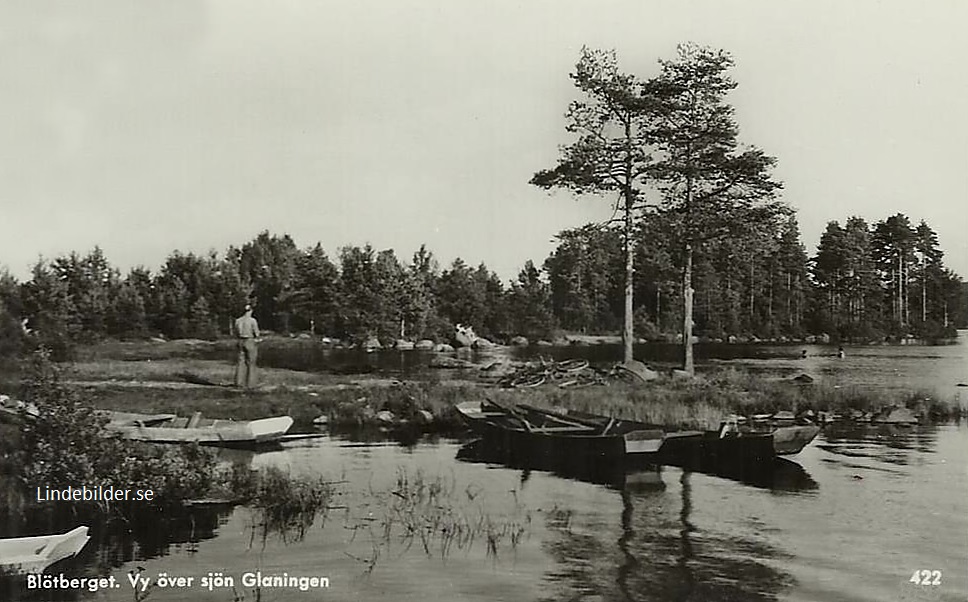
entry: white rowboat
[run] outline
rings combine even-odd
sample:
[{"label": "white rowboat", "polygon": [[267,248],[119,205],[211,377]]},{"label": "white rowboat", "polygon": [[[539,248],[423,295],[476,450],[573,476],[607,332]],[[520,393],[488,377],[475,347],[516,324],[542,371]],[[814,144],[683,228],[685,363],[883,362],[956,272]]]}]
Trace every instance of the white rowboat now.
[{"label": "white rowboat", "polygon": [[54,535],[0,539],[0,574],[37,574],[56,562],[76,555],[90,539],[87,526],[80,526],[66,533]]}]

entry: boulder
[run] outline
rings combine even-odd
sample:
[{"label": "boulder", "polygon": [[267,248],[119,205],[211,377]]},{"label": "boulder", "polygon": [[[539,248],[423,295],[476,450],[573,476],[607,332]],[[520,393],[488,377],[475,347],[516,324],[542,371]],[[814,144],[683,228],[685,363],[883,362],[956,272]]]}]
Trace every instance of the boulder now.
[{"label": "boulder", "polygon": [[825,344],[830,344],[831,339],[830,335],[826,333],[822,333],[817,339],[817,342]]},{"label": "boulder", "polygon": [[502,375],[510,373],[514,370],[514,366],[509,362],[501,360],[496,360],[484,365],[479,368],[482,372],[487,372],[492,375]]},{"label": "boulder", "polygon": [[426,339],[422,339],[417,342],[414,346],[415,349],[420,350],[430,351],[435,349],[435,344],[432,340]]},{"label": "boulder", "polygon": [[369,337],[362,343],[360,347],[368,351],[382,349],[382,345],[377,337]]},{"label": "boulder", "polygon": [[536,345],[540,347],[552,347],[553,343],[549,341],[544,340],[541,340],[537,341]]},{"label": "boulder", "polygon": [[738,338],[734,335],[729,335],[726,340],[728,343],[733,344],[738,342]]},{"label": "boulder", "polygon": [[643,382],[647,382],[658,378],[658,373],[650,369],[642,362],[635,360],[631,360],[622,364],[623,368]]},{"label": "boulder", "polygon": [[434,351],[439,353],[452,352],[454,351],[454,347],[448,344],[444,343],[438,343],[433,349]]},{"label": "boulder", "polygon": [[398,350],[410,350],[414,349],[415,345],[412,341],[402,340],[404,339],[399,339],[394,343],[394,348]]},{"label": "boulder", "polygon": [[456,369],[469,368],[474,366],[473,362],[457,358],[446,356],[436,356],[431,359],[428,367],[439,369]]},{"label": "boulder", "polygon": [[795,420],[795,416],[792,411],[787,410],[783,410],[773,414],[772,419],[776,421],[787,422],[792,422]]},{"label": "boulder", "polygon": [[815,378],[805,373],[803,373],[791,379],[795,382],[803,384],[810,384],[814,382]]},{"label": "boulder", "polygon": [[478,337],[471,345],[473,349],[490,349],[496,347],[495,343],[492,342],[487,339],[482,337]]},{"label": "boulder", "polygon": [[673,380],[692,380],[695,376],[686,371],[681,369],[673,369],[671,372],[671,376]]},{"label": "boulder", "polygon": [[529,341],[526,337],[518,335],[512,338],[510,342],[512,346],[521,346],[525,347],[529,345]]},{"label": "boulder", "polygon": [[918,418],[910,409],[903,407],[893,407],[879,413],[871,419],[876,424],[910,425],[914,425],[919,422]]},{"label": "boulder", "polygon": [[375,418],[378,422],[385,424],[394,424],[397,420],[394,414],[387,410],[383,410],[376,413]]}]

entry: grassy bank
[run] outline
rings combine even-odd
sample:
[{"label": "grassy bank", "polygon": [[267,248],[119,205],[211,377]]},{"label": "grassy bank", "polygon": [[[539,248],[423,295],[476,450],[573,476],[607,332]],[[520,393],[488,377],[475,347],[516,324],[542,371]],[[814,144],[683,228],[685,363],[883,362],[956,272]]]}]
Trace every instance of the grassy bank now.
[{"label": "grassy bank", "polygon": [[[126,382],[89,382],[83,394],[98,408],[138,412],[173,412],[186,415],[199,410],[209,417],[251,419],[284,414],[294,417],[297,430],[309,430],[315,417],[326,416],[331,425],[360,426],[375,423],[376,413],[386,409],[401,417],[411,416],[420,409],[433,415],[432,430],[455,431],[462,426],[453,406],[463,401],[490,399],[506,404],[525,403],[550,408],[559,407],[638,420],[670,427],[695,428],[715,428],[726,415],[768,413],[787,410],[797,413],[808,410],[845,413],[850,411],[875,412],[890,406],[908,406],[932,421],[942,421],[966,415],[953,400],[936,400],[926,391],[873,392],[859,387],[839,387],[821,384],[799,385],[789,381],[765,380],[729,369],[702,379],[686,380],[664,378],[640,386],[621,383],[577,389],[560,389],[551,385],[532,389],[504,389],[483,383],[470,373],[467,380],[429,380],[404,382],[369,379],[337,384],[321,375],[303,376],[320,380],[302,385],[280,385],[252,391],[210,386],[165,386],[165,380]],[[284,375],[276,372],[273,376],[283,381]]]},{"label": "grassy bank", "polygon": [[894,406],[909,407],[931,421],[945,421],[968,416],[968,412],[953,400],[935,400],[929,392],[914,390],[887,392],[873,392],[860,387],[841,387],[819,384],[800,385],[790,381],[764,380],[736,370],[724,370],[707,377],[692,380],[662,379],[640,386],[620,384],[574,390],[543,388],[524,390],[492,390],[487,392],[488,397],[502,403],[526,403],[547,408],[562,408],[615,416],[671,427],[694,428],[716,428],[727,414],[748,415],[786,410],[798,413],[810,410],[817,412],[847,413],[853,410],[872,413]]},{"label": "grassy bank", "polygon": [[[63,382],[82,391],[82,396],[98,408],[135,412],[189,414],[199,411],[212,418],[252,419],[284,414],[294,417],[296,431],[311,431],[314,419],[324,415],[331,425],[350,427],[377,424],[376,415],[385,409],[402,418],[415,418],[418,411],[428,412],[433,418],[426,430],[457,431],[462,426],[453,406],[463,401],[489,398],[507,404],[522,402],[544,407],[560,407],[638,420],[670,427],[715,428],[727,414],[772,413],[778,411],[874,412],[893,405],[912,408],[930,420],[941,421],[965,415],[965,409],[954,400],[934,400],[930,392],[914,390],[878,393],[858,387],[840,387],[819,383],[801,385],[791,381],[767,380],[730,368],[691,381],[663,377],[647,384],[631,385],[619,382],[580,389],[560,389],[550,384],[532,389],[503,389],[490,385],[481,370],[434,371],[418,380],[404,382],[375,375],[345,375],[270,368],[258,368],[259,388],[246,392],[227,386],[234,374],[231,341],[190,341],[106,343],[79,349],[76,362],[61,365]],[[264,345],[301,349],[312,342],[276,337]],[[14,391],[12,383],[0,390]]]}]

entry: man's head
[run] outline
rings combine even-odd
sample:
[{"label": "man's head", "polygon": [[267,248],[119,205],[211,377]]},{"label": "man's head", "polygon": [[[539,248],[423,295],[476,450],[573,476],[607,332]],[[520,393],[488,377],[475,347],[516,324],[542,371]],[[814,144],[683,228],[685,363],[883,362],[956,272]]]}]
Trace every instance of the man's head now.
[{"label": "man's head", "polygon": [[244,313],[247,315],[251,315],[252,311],[252,307],[251,304],[246,304],[244,307]]}]

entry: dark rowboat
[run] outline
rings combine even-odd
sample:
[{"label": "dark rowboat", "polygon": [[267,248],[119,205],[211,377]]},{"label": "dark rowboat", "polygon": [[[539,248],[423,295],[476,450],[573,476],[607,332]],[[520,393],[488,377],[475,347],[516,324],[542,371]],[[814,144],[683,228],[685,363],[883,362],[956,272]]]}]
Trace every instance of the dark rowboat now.
[{"label": "dark rowboat", "polygon": [[474,433],[481,437],[485,444],[495,449],[541,456],[614,459],[619,457],[657,460],[660,449],[674,438],[700,438],[703,434],[699,431],[667,434],[660,427],[635,421],[575,413],[558,413],[524,405],[507,407],[486,401],[458,403],[457,410]]},{"label": "dark rowboat", "polygon": [[510,452],[582,459],[597,458],[605,460],[630,459],[684,466],[698,466],[713,460],[720,462],[725,460],[745,463],[771,461],[778,456],[796,454],[815,438],[820,429],[814,424],[797,424],[792,414],[780,413],[770,416],[757,416],[750,419],[731,417],[716,431],[683,430],[667,431],[658,426],[634,421],[564,410],[553,411],[520,404],[513,407],[505,407],[492,402],[468,402],[459,405],[457,409],[470,427],[487,445]]}]

